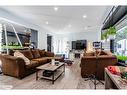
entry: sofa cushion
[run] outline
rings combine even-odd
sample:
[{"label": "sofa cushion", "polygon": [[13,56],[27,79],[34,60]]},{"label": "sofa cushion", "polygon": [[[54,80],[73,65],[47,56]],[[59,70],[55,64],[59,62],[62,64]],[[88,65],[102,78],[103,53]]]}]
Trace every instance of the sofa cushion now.
[{"label": "sofa cushion", "polygon": [[45,50],[39,50],[40,55],[41,57],[45,57],[46,55],[45,54]]},{"label": "sofa cushion", "polygon": [[22,58],[25,62],[26,65],[29,65],[30,64],[30,60],[26,57],[20,52],[19,51],[15,51],[14,54],[14,56]]},{"label": "sofa cushion", "polygon": [[31,50],[34,58],[40,58],[41,57],[38,49],[34,49],[36,50]]},{"label": "sofa cushion", "polygon": [[42,58],[32,59],[34,61],[38,61],[40,65],[43,64],[47,63],[47,58],[43,58],[45,57]]},{"label": "sofa cushion", "polygon": [[23,50],[21,51],[20,51],[24,56],[31,60],[32,58],[33,60],[33,56],[31,51],[29,50]]},{"label": "sofa cushion", "polygon": [[29,69],[34,68],[38,66],[39,66],[39,65],[38,61],[35,61],[31,60],[29,65],[26,65],[26,68]]},{"label": "sofa cushion", "polygon": [[101,51],[99,55],[101,56],[104,55],[108,55],[103,51]]},{"label": "sofa cushion", "polygon": [[61,57],[56,59],[54,60],[56,61],[64,62],[64,57]]},{"label": "sofa cushion", "polygon": [[50,52],[47,52],[45,53],[46,57],[54,57],[54,53]]},{"label": "sofa cushion", "polygon": [[89,53],[85,53],[84,56],[94,56],[94,52],[87,52]]}]

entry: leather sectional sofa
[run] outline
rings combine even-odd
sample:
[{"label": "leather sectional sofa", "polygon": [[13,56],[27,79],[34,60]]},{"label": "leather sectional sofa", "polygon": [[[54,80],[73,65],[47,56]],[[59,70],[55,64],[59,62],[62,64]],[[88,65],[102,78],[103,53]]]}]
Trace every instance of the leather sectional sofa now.
[{"label": "leather sectional sofa", "polygon": [[[45,64],[51,61],[52,60],[48,58],[50,57],[54,57],[54,53],[45,51],[43,50],[36,49],[34,50],[25,50],[19,51],[24,54],[25,58],[26,57],[30,60],[30,64],[28,65],[26,65],[24,60],[21,58],[10,55],[5,54],[1,54],[0,56],[2,63],[2,68],[3,74],[15,77],[21,79],[30,74],[35,72],[36,70],[35,68],[38,66]],[[60,61],[64,61],[63,57],[62,57],[58,60]]]},{"label": "leather sectional sofa", "polygon": [[[100,53],[98,53],[98,57],[96,59],[95,52],[85,53],[84,55],[81,59],[81,65],[80,63],[81,69],[81,76],[83,77],[87,77],[92,74],[95,74],[96,70],[97,72],[97,78],[101,80],[104,80],[104,68],[110,65],[116,65],[117,61],[117,60],[116,56],[111,53],[112,52],[106,51],[100,51]],[[97,67],[96,69],[96,65],[97,63]]]}]

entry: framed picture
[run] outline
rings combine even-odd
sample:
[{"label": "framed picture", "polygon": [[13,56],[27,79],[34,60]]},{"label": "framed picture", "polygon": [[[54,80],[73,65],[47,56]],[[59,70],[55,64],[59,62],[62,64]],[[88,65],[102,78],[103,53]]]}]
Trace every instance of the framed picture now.
[{"label": "framed picture", "polygon": [[96,49],[101,49],[102,45],[102,43],[100,42],[93,42],[93,47]]}]

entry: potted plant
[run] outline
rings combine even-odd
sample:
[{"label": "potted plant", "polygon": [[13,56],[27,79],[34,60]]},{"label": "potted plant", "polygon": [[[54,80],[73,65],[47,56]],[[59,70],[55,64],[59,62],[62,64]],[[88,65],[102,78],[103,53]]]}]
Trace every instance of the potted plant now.
[{"label": "potted plant", "polygon": [[107,41],[108,37],[110,39],[114,39],[114,38],[116,34],[116,29],[114,25],[113,27],[111,27],[104,32],[101,36],[101,38],[102,40],[106,39]]},{"label": "potted plant", "polygon": [[102,32],[101,39],[104,40],[108,38],[108,36],[107,32],[106,30],[103,34]]},{"label": "potted plant", "polygon": [[108,30],[108,38],[110,39],[114,39],[116,34],[116,29],[113,25],[113,27],[110,27]]}]

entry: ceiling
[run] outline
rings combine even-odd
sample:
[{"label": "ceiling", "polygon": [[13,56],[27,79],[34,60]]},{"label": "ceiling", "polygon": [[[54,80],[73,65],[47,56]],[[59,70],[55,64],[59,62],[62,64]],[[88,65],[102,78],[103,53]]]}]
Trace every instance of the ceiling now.
[{"label": "ceiling", "polygon": [[[98,29],[102,26],[103,20],[105,13],[107,10],[109,6],[57,6],[58,10],[56,11],[54,10],[54,6],[4,6],[0,7],[7,11],[12,13],[13,14],[22,18],[29,22],[33,23],[39,26],[47,29],[52,32],[59,33],[67,33],[78,32],[82,32],[89,31],[91,29]],[[87,17],[83,18],[83,16],[84,15]]]}]

